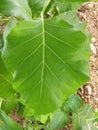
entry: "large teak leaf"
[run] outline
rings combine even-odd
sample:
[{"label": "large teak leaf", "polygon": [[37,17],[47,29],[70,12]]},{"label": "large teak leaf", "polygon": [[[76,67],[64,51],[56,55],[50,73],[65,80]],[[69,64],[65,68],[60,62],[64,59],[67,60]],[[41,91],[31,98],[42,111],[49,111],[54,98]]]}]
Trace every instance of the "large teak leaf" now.
[{"label": "large teak leaf", "polygon": [[4,60],[9,70],[12,72],[14,80],[14,89],[18,92],[20,93],[21,97],[26,105],[33,108],[35,110],[35,114],[43,114],[54,111],[55,109],[59,107],[66,98],[67,97],[71,94],[75,92],[79,87],[89,79],[89,61],[88,63],[90,52],[87,52],[86,48],[85,47],[89,48],[89,44],[86,35],[77,28],[77,29],[72,25],[65,21],[61,16],[57,16],[57,17],[44,20],[42,15],[42,18],[36,21],[22,21],[17,24],[12,30],[10,34],[8,35],[7,40],[5,43],[4,48],[2,54]]}]

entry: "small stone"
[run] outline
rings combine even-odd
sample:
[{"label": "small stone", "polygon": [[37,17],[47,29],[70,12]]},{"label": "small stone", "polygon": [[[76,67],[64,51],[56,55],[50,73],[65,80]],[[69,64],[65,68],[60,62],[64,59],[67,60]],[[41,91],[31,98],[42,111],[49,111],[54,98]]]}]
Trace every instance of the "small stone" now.
[{"label": "small stone", "polygon": [[96,38],[94,37],[92,37],[92,42],[96,42]]},{"label": "small stone", "polygon": [[98,53],[96,51],[96,50],[95,46],[92,44],[90,44],[91,49],[94,54]]},{"label": "small stone", "polygon": [[91,3],[88,4],[89,7],[93,7],[93,4]]},{"label": "small stone", "polygon": [[89,86],[85,86],[84,93],[87,95],[92,95],[92,90],[91,86],[87,85]]}]

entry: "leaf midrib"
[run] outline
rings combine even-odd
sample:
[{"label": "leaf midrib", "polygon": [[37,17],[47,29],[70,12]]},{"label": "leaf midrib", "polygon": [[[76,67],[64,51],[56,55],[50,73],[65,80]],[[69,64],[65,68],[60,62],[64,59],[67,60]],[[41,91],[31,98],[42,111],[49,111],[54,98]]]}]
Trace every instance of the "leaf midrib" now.
[{"label": "leaf midrib", "polygon": [[12,84],[12,82],[5,77],[1,74],[0,73],[0,77],[4,80],[10,84]]},{"label": "leaf midrib", "polygon": [[43,87],[44,75],[45,61],[45,31],[44,18],[43,13],[41,14],[42,22],[42,31],[43,35],[42,40],[43,40],[42,45],[43,43],[42,48],[42,52],[43,50],[42,56],[43,54],[42,59],[42,65],[41,78],[41,83],[40,96],[41,97],[43,89]]}]

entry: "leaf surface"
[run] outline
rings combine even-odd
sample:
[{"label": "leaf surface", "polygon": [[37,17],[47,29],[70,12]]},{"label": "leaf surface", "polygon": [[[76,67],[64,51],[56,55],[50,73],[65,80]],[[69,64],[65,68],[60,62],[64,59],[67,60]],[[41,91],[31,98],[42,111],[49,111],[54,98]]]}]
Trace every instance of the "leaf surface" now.
[{"label": "leaf surface", "polygon": [[[0,56],[0,97],[2,97],[2,98],[6,98],[14,94],[13,93],[14,93],[14,90],[12,89],[12,77],[11,74],[6,70],[5,66]],[[1,56],[1,55],[0,55]]]},{"label": "leaf surface", "polygon": [[75,11],[73,10],[78,10],[82,5],[83,2],[73,2],[69,1],[71,2],[65,1],[61,1],[63,2],[56,0],[58,1],[55,1],[53,5],[56,6],[56,7],[58,11],[58,13],[61,13],[66,12],[71,10]]},{"label": "leaf surface", "polygon": [[47,1],[48,0],[28,0],[28,2],[32,12],[32,16],[35,17],[39,16],[43,8]]},{"label": "leaf surface", "polygon": [[66,113],[70,112],[68,113],[72,112],[76,112],[83,104],[82,99],[76,94],[74,94],[70,96],[64,103],[62,107],[63,111],[68,112]]},{"label": "leaf surface", "polygon": [[94,127],[94,111],[92,107],[93,106],[87,105],[83,107],[82,107],[75,113],[73,113],[72,120],[73,130],[96,130],[98,129]]},{"label": "leaf surface", "polygon": [[15,92],[12,87],[12,76],[7,70],[0,56],[0,97],[3,98],[1,106],[1,108],[7,112],[8,113],[12,111],[15,107],[17,103],[17,99],[15,93]]},{"label": "leaf surface", "polygon": [[14,89],[21,94],[21,98],[22,98],[25,104],[34,109],[35,114],[43,114],[47,113],[52,112],[59,107],[60,107],[63,102],[67,97],[73,93],[83,84],[89,79],[89,63],[90,51],[86,51],[86,47],[90,48],[87,36],[79,29],[74,28],[74,25],[70,23],[70,25],[62,16],[57,16],[57,17],[44,20],[43,17],[36,21],[22,21],[17,24],[12,30],[10,34],[8,35],[7,40],[3,49],[2,54],[4,60],[9,70],[12,72],[14,80]]},{"label": "leaf surface", "polygon": [[61,129],[62,128],[69,122],[70,118],[69,113],[66,113],[60,109],[56,111],[53,116],[52,120],[50,122],[50,129]]},{"label": "leaf surface", "polygon": [[90,0],[74,0],[76,1],[72,0],[55,0],[55,1],[63,3],[61,2],[66,2],[64,3],[69,2],[74,2],[72,3],[81,2],[85,2]]},{"label": "leaf surface", "polygon": [[74,11],[75,10],[76,11],[82,6],[83,2],[90,1],[88,0],[55,0],[53,4],[57,7],[58,12],[61,13],[66,12],[71,10]]},{"label": "leaf surface", "polygon": [[11,19],[5,28],[3,35],[4,33],[3,37],[1,34],[0,43],[1,47],[0,58],[0,97],[5,98],[9,97],[14,95],[15,91],[13,90],[12,85],[13,84],[12,81],[13,79],[11,73],[7,70],[6,66],[3,61],[1,56],[2,48],[4,47],[2,47],[4,43],[3,44],[4,41],[7,42],[6,39],[7,36],[10,32],[13,27],[16,23],[16,21],[17,20],[13,19],[12,20]]},{"label": "leaf surface", "polygon": [[4,15],[8,15],[9,16],[10,15],[15,16],[26,19],[31,19],[32,18],[32,14],[28,4],[28,1],[26,0],[0,0],[0,13],[2,13]]},{"label": "leaf surface", "polygon": [[0,52],[3,46],[3,35],[0,35]]},{"label": "leaf surface", "polygon": [[12,112],[15,108],[17,104],[17,100],[16,95],[13,94],[12,96],[8,97],[5,99],[3,99],[1,106],[2,111],[3,110],[8,114]]},{"label": "leaf surface", "polygon": [[22,128],[17,124],[9,117],[6,115],[4,111],[0,110],[0,130],[22,130]]}]

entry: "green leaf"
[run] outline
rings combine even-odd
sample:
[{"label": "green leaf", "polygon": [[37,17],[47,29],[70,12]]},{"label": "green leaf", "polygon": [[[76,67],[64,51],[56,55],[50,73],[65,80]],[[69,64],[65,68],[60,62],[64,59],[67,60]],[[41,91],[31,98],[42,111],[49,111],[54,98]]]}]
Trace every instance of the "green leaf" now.
[{"label": "green leaf", "polygon": [[14,90],[12,88],[12,76],[11,75],[7,70],[1,58],[1,53],[0,56],[0,97],[5,98],[6,98],[13,95],[14,94]]},{"label": "green leaf", "polygon": [[52,113],[48,113],[50,114],[36,116],[35,117],[36,120],[41,122],[43,124],[47,124],[45,123],[49,122],[52,117]]},{"label": "green leaf", "polygon": [[96,127],[95,129],[93,122],[94,124],[93,120],[94,122],[94,111],[91,105],[87,105],[81,108],[75,113],[73,113],[72,118],[72,120],[73,130],[96,130]]},{"label": "green leaf", "polygon": [[14,26],[16,25],[17,21],[15,18],[10,18],[8,22],[5,27],[3,34],[3,40],[5,43],[6,41],[7,43],[6,38],[9,34]]},{"label": "green leaf", "polygon": [[81,22],[77,16],[77,15],[76,11],[69,11],[67,12],[66,12],[62,14],[60,14],[60,17],[65,20],[69,23],[73,25],[75,29],[76,28],[77,30],[77,28],[83,32],[84,33],[88,33],[84,31],[86,30],[85,29],[87,25],[87,23],[83,22]]},{"label": "green leaf", "polygon": [[61,129],[62,128],[69,122],[70,118],[69,113],[66,113],[60,109],[56,111],[53,116],[52,120],[50,122],[50,129],[52,130],[55,129],[53,130],[57,129]]},{"label": "green leaf", "polygon": [[[18,107],[17,114],[21,116],[25,116],[23,115],[24,113],[25,105],[21,104],[23,103],[18,102]],[[31,116],[32,116],[32,115],[31,114]],[[27,117],[27,116],[26,115],[26,117]]]},{"label": "green leaf", "polygon": [[94,118],[95,116],[95,121],[98,122],[98,111],[96,112]]},{"label": "green leaf", "polygon": [[0,107],[1,109],[1,105],[3,100],[0,96]]},{"label": "green leaf", "polygon": [[[5,65],[2,60],[1,55],[0,53],[0,97],[4,98],[3,99],[2,101],[1,108],[7,113],[13,112],[12,111],[15,107],[17,103],[17,100],[15,92],[12,87],[12,76],[8,71],[5,66]],[[5,28],[4,32],[4,36],[3,38],[1,37],[2,39],[1,44],[2,42],[2,46],[3,46],[3,40],[4,37],[4,41],[6,41],[6,38],[9,33],[14,25],[16,24],[16,20],[15,19],[11,19]],[[2,52],[2,47],[1,49]]]},{"label": "green leaf", "polygon": [[53,6],[56,6],[58,12],[61,13],[66,12],[71,10],[74,11],[75,10],[76,11],[82,6],[83,2],[90,1],[88,0],[55,0],[53,4]]},{"label": "green leaf", "polygon": [[62,107],[63,111],[71,113],[69,112],[76,112],[83,104],[82,99],[76,94],[74,94],[70,96],[64,103]]},{"label": "green leaf", "polygon": [[4,111],[0,110],[0,130],[22,130],[22,129],[19,125],[12,121],[12,119],[6,115]]},{"label": "green leaf", "polygon": [[17,99],[15,95],[11,96],[6,99],[3,99],[1,106],[1,109],[5,111],[7,114],[12,112],[13,111],[17,104]]},{"label": "green leaf", "polygon": [[0,35],[0,52],[2,48],[4,43],[3,42],[3,35]]},{"label": "green leaf", "polygon": [[56,6],[58,12],[61,13],[72,10],[73,12],[75,10],[76,11],[81,7],[83,2],[73,2],[69,1],[71,2],[65,1],[63,2],[59,1],[55,1],[53,5]]},{"label": "green leaf", "polygon": [[[0,54],[0,97],[4,98],[5,99],[14,95],[15,93],[15,92],[12,87],[12,79],[13,81],[11,73],[7,71],[9,70],[6,69],[6,67],[1,57],[1,52]],[[6,38],[9,33],[10,32],[13,25],[15,25],[16,22],[15,21],[11,23],[11,22],[8,23],[8,27],[7,25],[4,32],[4,41],[6,41]]]},{"label": "green leaf", "polygon": [[82,104],[83,106],[81,98],[76,94],[74,94],[68,98],[64,103],[62,107],[62,108],[55,112],[52,119],[50,123],[50,128],[53,129],[61,129],[62,128],[69,122],[70,118],[70,112],[76,112],[80,109],[78,108],[81,108]]},{"label": "green leaf", "polygon": [[15,92],[12,87],[12,76],[7,70],[0,56],[0,97],[3,98],[2,105],[1,103],[1,108],[7,112],[8,113],[12,111],[15,107],[17,103],[17,99],[15,93]]},{"label": "green leaf", "polygon": [[30,117],[34,115],[34,110],[30,107],[26,106],[19,102],[18,105],[18,112],[17,110],[18,115],[21,115],[26,117]]},{"label": "green leaf", "polygon": [[85,2],[90,0],[55,0],[55,1],[63,3],[61,2],[74,2],[72,3],[79,2]]},{"label": "green leaf", "polygon": [[10,15],[15,16],[26,19],[31,19],[32,18],[32,14],[28,4],[28,1],[26,0],[1,0],[0,3],[0,13],[4,14],[5,15]]},{"label": "green leaf", "polygon": [[[53,111],[60,107],[66,98],[72,94],[77,91],[80,86],[88,81],[89,77],[89,63],[90,51],[87,51],[89,47],[88,36],[79,29],[70,24],[63,18],[61,16],[57,16],[57,17],[44,20],[42,15],[42,18],[38,20],[34,21],[21,21],[13,28],[11,32],[8,36],[5,42],[4,47],[2,53],[3,58],[10,72],[12,72],[14,80],[14,89],[20,93],[21,97],[26,105],[34,109],[35,114],[45,114]],[[64,13],[63,17],[66,15]]]},{"label": "green leaf", "polygon": [[32,12],[32,16],[34,17],[38,17],[40,15],[43,8],[47,1],[48,0],[28,0],[28,2]]}]

